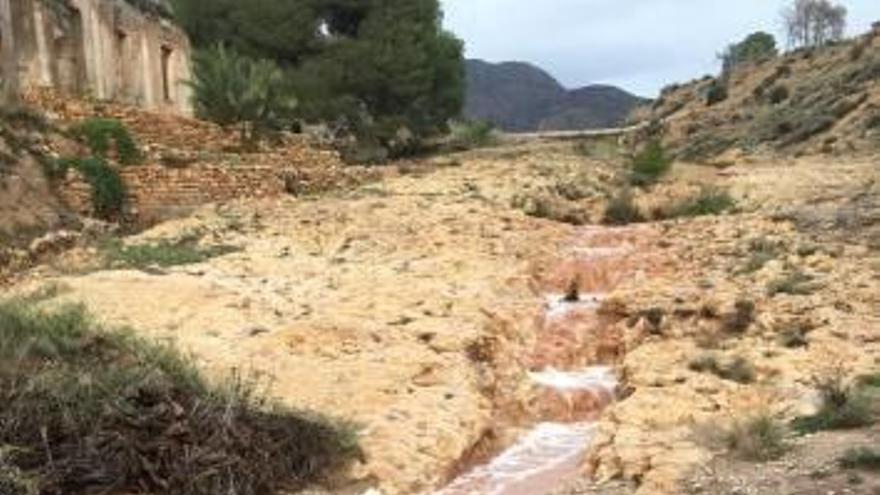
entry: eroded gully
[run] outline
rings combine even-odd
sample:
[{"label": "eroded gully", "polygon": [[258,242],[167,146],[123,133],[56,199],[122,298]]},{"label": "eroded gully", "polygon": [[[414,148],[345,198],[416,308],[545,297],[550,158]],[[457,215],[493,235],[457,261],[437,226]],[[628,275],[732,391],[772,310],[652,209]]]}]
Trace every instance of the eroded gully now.
[{"label": "eroded gully", "polygon": [[528,359],[529,377],[537,391],[533,423],[514,444],[486,463],[472,468],[431,495],[543,495],[551,492],[580,475],[601,413],[615,398],[618,382],[612,366],[621,356],[621,338],[609,330],[614,320],[599,311],[604,298],[625,279],[650,270],[636,245],[645,233],[635,229],[611,229],[593,227],[579,231],[566,253],[546,272],[535,277],[546,298],[535,345]]}]

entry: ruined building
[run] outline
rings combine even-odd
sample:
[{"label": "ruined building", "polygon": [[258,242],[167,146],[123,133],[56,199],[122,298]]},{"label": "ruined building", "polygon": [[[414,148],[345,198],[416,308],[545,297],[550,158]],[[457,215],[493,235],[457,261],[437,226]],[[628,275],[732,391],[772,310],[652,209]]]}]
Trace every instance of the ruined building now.
[{"label": "ruined building", "polygon": [[182,114],[191,114],[188,81],[190,77],[190,44],[184,32],[169,20],[159,0],[0,0],[0,77],[4,99],[8,101],[31,88],[47,87],[63,93],[127,102],[152,110]]}]

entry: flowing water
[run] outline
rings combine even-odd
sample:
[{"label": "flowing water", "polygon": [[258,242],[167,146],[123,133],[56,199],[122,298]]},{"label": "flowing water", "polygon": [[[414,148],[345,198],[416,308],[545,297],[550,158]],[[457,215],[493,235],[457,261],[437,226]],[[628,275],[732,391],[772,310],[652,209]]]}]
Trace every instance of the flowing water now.
[{"label": "flowing water", "polygon": [[[554,272],[543,281],[548,290],[538,342],[531,358],[529,377],[538,390],[538,408],[534,426],[520,437],[516,443],[486,464],[477,467],[459,477],[432,495],[544,495],[579,476],[594,436],[596,420],[614,398],[617,381],[610,367],[589,366],[591,363],[608,361],[616,357],[614,348],[620,346],[606,335],[607,323],[598,311],[604,296],[626,278],[636,272],[638,263],[633,261],[634,244],[616,237],[615,231],[604,229],[584,229],[576,244],[558,264]],[[580,291],[578,301],[567,301],[563,293],[574,279]]]},{"label": "flowing water", "polygon": [[476,468],[454,481],[434,495],[540,495],[564,482],[577,476],[594,433],[594,420],[598,410],[578,410],[579,396],[586,395],[591,397],[590,404],[608,404],[612,398],[616,382],[610,368],[592,368],[577,372],[563,372],[552,370],[531,374],[531,379],[537,384],[561,396],[571,404],[573,422],[543,422],[536,425],[507,450],[487,464]]}]

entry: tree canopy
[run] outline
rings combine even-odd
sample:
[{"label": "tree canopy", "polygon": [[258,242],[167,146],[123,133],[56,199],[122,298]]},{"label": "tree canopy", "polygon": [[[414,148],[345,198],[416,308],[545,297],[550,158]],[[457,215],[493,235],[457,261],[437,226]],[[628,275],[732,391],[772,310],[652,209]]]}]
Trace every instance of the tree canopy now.
[{"label": "tree canopy", "polygon": [[438,0],[234,0],[174,0],[175,14],[197,48],[204,49],[222,45],[247,57],[272,60],[284,70],[300,103],[298,111],[303,118],[341,124],[387,144],[404,129],[418,136],[428,135],[444,128],[449,119],[458,116],[463,105],[465,84],[462,41],[442,29],[442,13]]},{"label": "tree canopy", "polygon": [[788,37],[790,47],[805,47],[822,46],[828,43],[842,39],[845,33],[848,11],[844,5],[832,3],[828,0],[794,0],[793,4],[785,9],[782,14],[784,24]]},{"label": "tree canopy", "polygon": [[765,32],[759,31],[749,35],[743,41],[729,45],[725,51],[720,55],[723,65],[723,72],[726,74],[736,66],[740,64],[758,61],[769,58],[775,57],[778,53],[777,43],[774,36]]}]

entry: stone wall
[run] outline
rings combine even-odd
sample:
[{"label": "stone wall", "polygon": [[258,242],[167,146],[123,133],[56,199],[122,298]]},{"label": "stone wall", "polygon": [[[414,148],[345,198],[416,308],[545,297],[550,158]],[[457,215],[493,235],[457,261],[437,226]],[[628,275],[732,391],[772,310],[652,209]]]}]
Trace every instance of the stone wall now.
[{"label": "stone wall", "polygon": [[[212,202],[220,202],[243,197],[272,197],[285,193],[285,173],[277,168],[256,166],[248,167],[195,166],[181,169],[158,166],[133,166],[121,169],[120,174],[126,186],[128,197],[127,212],[137,223],[148,224],[190,213],[201,205]],[[71,169],[65,179],[58,186],[57,195],[73,212],[86,216],[92,216],[91,189],[79,173]]]},{"label": "stone wall", "polygon": [[190,89],[186,82],[190,79],[190,44],[183,31],[166,19],[142,11],[123,0],[0,0],[0,71],[6,100],[31,88],[44,87],[75,95],[87,95],[100,100],[116,100],[134,104],[150,110],[181,114],[191,114]]}]

